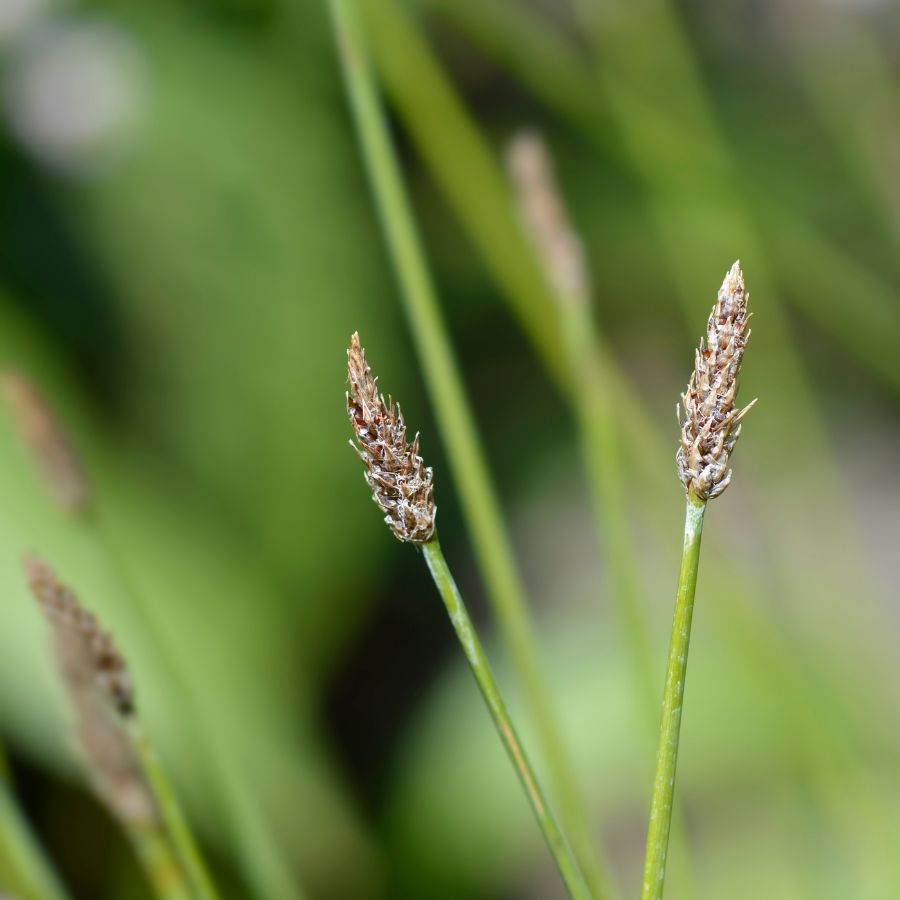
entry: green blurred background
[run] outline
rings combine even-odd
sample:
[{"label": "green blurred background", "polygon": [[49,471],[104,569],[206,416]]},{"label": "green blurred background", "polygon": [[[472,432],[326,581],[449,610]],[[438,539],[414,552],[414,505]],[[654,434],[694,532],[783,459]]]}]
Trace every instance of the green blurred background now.
[{"label": "green blurred background", "polygon": [[[398,397],[435,473],[442,540],[530,745],[533,733],[493,625],[415,356],[349,115],[325,5],[317,0],[161,0],[126,3],[0,0],[0,364],[30,373],[80,444],[102,509],[102,528],[68,519],[57,510],[8,416],[0,417],[0,725],[19,799],[76,898],[147,897],[128,846],[83,785],[39,619],[19,573],[22,552],[40,551],[112,628],[133,665],[143,714],[230,898],[252,896],[244,860],[249,820],[290,864],[310,898],[542,898],[562,896],[553,867],[459,655],[424,566],[381,525],[352,452],[343,404],[345,347],[357,328],[384,389]],[[655,739],[638,710],[619,623],[608,595],[573,417],[560,391],[560,342],[545,324],[552,305],[516,219],[502,165],[507,141],[525,125],[544,132],[593,273],[596,324],[631,390],[621,415],[649,422],[647,439],[625,449],[641,598],[662,680],[684,506],[674,467],[676,403],[723,273],[740,256],[756,316],[741,398],[760,397],[736,452],[735,483],[708,512],[678,779],[690,853],[672,863],[669,898],[900,898],[900,664],[898,658],[900,359],[900,9],[890,0],[363,0],[365,26],[430,262],[526,582],[552,691],[596,830],[626,897],[639,883]],[[240,773],[237,801],[221,772]]]}]

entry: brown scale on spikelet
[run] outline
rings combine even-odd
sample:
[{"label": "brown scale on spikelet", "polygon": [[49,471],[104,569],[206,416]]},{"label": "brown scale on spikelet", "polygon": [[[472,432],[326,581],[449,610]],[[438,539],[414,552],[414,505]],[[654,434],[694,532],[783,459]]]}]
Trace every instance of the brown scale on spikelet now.
[{"label": "brown scale on spikelet", "polygon": [[359,446],[352,445],[366,465],[365,479],[372,491],[374,501],[385,514],[385,521],[399,540],[424,544],[432,538],[435,528],[436,507],[433,500],[432,469],[425,466],[419,452],[419,434],[409,444],[401,408],[389,397],[386,405],[378,389],[359,342],[358,333],[353,333],[348,351],[348,378],[351,386],[346,396],[348,414]]},{"label": "brown scale on spikelet", "polygon": [[730,457],[741,430],[740,422],[756,401],[739,410],[734,404],[738,376],[745,347],[750,337],[749,322],[752,316],[747,310],[748,294],[745,290],[742,271],[738,260],[727,273],[708,321],[706,342],[702,341],[695,355],[695,367],[685,392],[682,396],[683,416],[680,409],[681,443],[676,456],[680,478],[686,490],[702,501],[721,495],[731,480]]},{"label": "brown scale on spikelet", "polygon": [[74,714],[74,736],[79,750],[84,759],[96,792],[120,820],[132,823],[158,821],[158,812],[124,724],[134,711],[132,682],[126,663],[111,636],[102,629],[95,616],[84,607],[72,590],[60,581],[50,567],[37,557],[29,556],[23,562],[29,585],[52,631],[54,655]]}]

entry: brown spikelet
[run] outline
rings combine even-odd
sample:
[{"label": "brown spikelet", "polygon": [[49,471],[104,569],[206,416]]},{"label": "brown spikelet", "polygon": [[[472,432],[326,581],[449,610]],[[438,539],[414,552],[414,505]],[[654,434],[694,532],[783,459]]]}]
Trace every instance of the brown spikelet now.
[{"label": "brown spikelet", "polygon": [[685,489],[701,500],[714,498],[723,492],[731,480],[730,457],[741,430],[740,422],[756,401],[739,410],[735,405],[738,376],[745,347],[750,336],[748,325],[752,315],[746,311],[749,295],[745,290],[743,275],[738,260],[727,273],[708,321],[706,342],[702,341],[695,355],[695,367],[683,397],[683,418],[680,410],[681,442],[676,456],[680,477]]},{"label": "brown spikelet", "polygon": [[82,463],[59,420],[36,385],[23,372],[7,371],[2,374],[3,395],[26,445],[37,464],[53,496],[65,511],[77,514],[86,511],[90,501],[90,489]]},{"label": "brown spikelet", "polygon": [[34,556],[27,556],[23,563],[28,583],[52,632],[54,656],[73,710],[76,744],[85,761],[95,789],[100,797],[121,821],[135,823],[151,822],[158,819],[157,809],[125,726],[134,709],[132,683],[126,663],[111,636],[102,629],[95,616],[84,607],[71,589],[61,582],[45,562]]},{"label": "brown spikelet", "polygon": [[550,155],[541,134],[533,131],[524,131],[515,136],[510,142],[507,153],[507,168],[518,202],[522,223],[540,257],[547,278],[556,295],[561,299],[585,303],[590,293],[590,282],[582,244],[568,217],[556,180]]},{"label": "brown spikelet", "polygon": [[379,392],[359,341],[358,333],[353,333],[348,351],[348,376],[350,388],[346,395],[348,413],[358,445],[353,445],[366,467],[365,477],[376,503],[385,514],[385,521],[399,540],[417,543],[430,541],[435,529],[436,507],[433,500],[432,469],[425,466],[419,452],[419,434],[409,443],[401,409],[389,396],[387,405]]}]

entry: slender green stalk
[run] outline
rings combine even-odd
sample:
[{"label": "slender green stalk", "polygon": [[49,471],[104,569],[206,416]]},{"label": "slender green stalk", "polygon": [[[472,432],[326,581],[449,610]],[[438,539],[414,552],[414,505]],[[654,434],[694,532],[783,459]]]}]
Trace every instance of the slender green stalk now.
[{"label": "slender green stalk", "polygon": [[[592,281],[582,241],[569,218],[564,199],[557,183],[550,153],[539,133],[523,132],[510,142],[507,157],[509,175],[517,196],[521,222],[541,263],[559,317],[563,358],[568,368],[567,397],[574,416],[593,503],[608,598],[616,610],[625,641],[637,705],[644,715],[648,735],[655,734],[658,723],[658,698],[655,687],[657,666],[653,656],[637,572],[639,555],[631,527],[631,515],[634,502],[624,460],[623,420],[635,411],[625,391],[619,389],[610,355],[599,340],[592,314]],[[675,819],[672,836],[684,874],[682,894],[695,897],[685,830]]]},{"label": "slender green stalk", "polygon": [[620,437],[610,386],[605,374],[606,362],[593,338],[594,326],[588,305],[574,298],[560,298],[559,307],[564,349],[571,372],[571,407],[574,413],[591,490],[595,516],[602,537],[608,593],[621,620],[639,700],[646,709],[655,709],[654,666],[645,615],[641,607],[640,588],[636,578],[637,560],[630,529],[629,504],[626,495],[627,480],[621,458]]},{"label": "slender green stalk", "polygon": [[351,0],[329,0],[348,91],[370,179],[402,291],[405,307],[420,361],[476,555],[504,640],[508,647],[532,717],[561,812],[596,898],[611,897],[611,881],[592,841],[588,816],[559,736],[552,704],[545,686],[522,583],[477,432],[416,231],[411,210]]},{"label": "slender green stalk", "polygon": [[422,545],[422,551],[437,588],[444,602],[461,645],[504,746],[524,788],[537,821],[572,898],[591,898],[591,893],[581,873],[577,862],[560,829],[542,791],[512,723],[481,644],[437,539],[433,539]]},{"label": "slender green stalk", "polygon": [[[562,298],[559,304],[563,336],[563,346],[572,374],[572,395],[570,404],[573,411],[589,482],[605,565],[607,593],[615,608],[626,645],[638,705],[649,737],[656,727],[658,710],[655,683],[657,667],[652,654],[648,628],[637,579],[638,559],[630,526],[630,504],[625,492],[628,479],[622,459],[619,433],[610,380],[606,376],[609,366],[594,335],[594,326],[589,306],[574,299],[570,303]],[[679,859],[678,874],[686,897],[696,896],[687,832],[681,817],[676,814],[673,820],[672,842]]]},{"label": "slender green stalk", "polygon": [[673,801],[688,654],[702,532],[706,502],[689,493],[687,497],[682,561],[679,576],[671,640],[665,681],[656,765],[646,850],[641,900],[661,900],[663,893]]},{"label": "slender green stalk", "polygon": [[196,900],[196,896],[191,890],[185,878],[185,873],[165,832],[154,823],[146,826],[135,824],[126,825],[129,839],[158,900]]},{"label": "slender green stalk", "polygon": [[735,261],[725,276],[707,322],[706,335],[695,352],[694,367],[678,408],[680,439],[676,459],[678,475],[686,494],[686,512],[682,558],[664,691],[642,890],[642,900],[662,900],[665,878],[690,635],[704,515],[707,501],[724,493],[732,479],[732,453],[741,432],[743,419],[756,403],[756,399],[742,408],[736,405],[737,382],[750,332],[749,299],[739,261]]},{"label": "slender green stalk", "polygon": [[46,857],[10,793],[5,777],[0,777],[0,889],[7,889],[20,900],[67,900],[68,896],[52,866]]},{"label": "slender green stalk", "polygon": [[179,658],[171,646],[161,622],[152,614],[153,604],[143,602],[142,594],[115,539],[113,527],[100,505],[95,505],[79,517],[82,523],[103,547],[121,590],[134,600],[133,608],[155,638],[160,659],[173,676],[183,683],[182,699],[188,706],[198,724],[197,732],[201,739],[214,776],[220,787],[220,795],[248,878],[258,893],[273,900],[302,900],[303,894],[294,875],[280,853],[268,826],[244,779],[223,747],[204,736],[209,732],[204,726],[206,712],[188,678],[179,676]]},{"label": "slender green stalk", "polygon": [[195,900],[220,900],[204,861],[169,781],[138,719],[132,716],[127,723],[129,737],[134,747],[143,772],[152,792],[170,840],[187,874]]}]

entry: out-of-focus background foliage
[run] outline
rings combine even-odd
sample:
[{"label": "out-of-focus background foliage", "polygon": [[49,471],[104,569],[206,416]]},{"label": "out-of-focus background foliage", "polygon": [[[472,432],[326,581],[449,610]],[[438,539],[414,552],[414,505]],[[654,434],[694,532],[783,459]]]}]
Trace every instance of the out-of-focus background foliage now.
[{"label": "out-of-focus background foliage", "polygon": [[[80,0],[0,0],[0,360],[40,384],[81,447],[99,500],[91,522],[68,520],[53,504],[6,411],[0,418],[0,719],[19,799],[76,898],[147,897],[128,847],[82,785],[43,632],[19,571],[21,553],[39,550],[111,626],[133,664],[142,712],[230,897],[248,896],[246,828],[289,861],[310,898],[521,898],[561,896],[552,866],[460,657],[422,562],[382,527],[350,449],[342,396],[347,336],[358,328],[384,388],[399,398],[435,472],[442,538],[530,744],[531,730],[487,607],[371,200],[342,86],[325,6],[317,0],[160,0],[119,4]],[[900,683],[898,599],[900,379],[900,12],[891,0],[415,0],[366,0],[364,21],[438,289],[527,583],[552,689],[597,831],[623,889],[634,896],[641,864],[654,740],[636,706],[619,623],[608,595],[571,412],[561,397],[558,337],[541,324],[551,306],[518,227],[502,166],[506,143],[522,126],[539,127],[550,145],[595,281],[596,326],[635,393],[627,413],[651,423],[645,447],[628,449],[628,486],[640,554],[639,582],[661,681],[680,539],[682,498],[673,463],[677,430],[672,412],[723,273],[740,256],[756,315],[741,397],[760,396],[736,453],[735,484],[708,511],[678,784],[691,858],[672,861],[671,898],[900,898]]]}]

